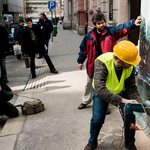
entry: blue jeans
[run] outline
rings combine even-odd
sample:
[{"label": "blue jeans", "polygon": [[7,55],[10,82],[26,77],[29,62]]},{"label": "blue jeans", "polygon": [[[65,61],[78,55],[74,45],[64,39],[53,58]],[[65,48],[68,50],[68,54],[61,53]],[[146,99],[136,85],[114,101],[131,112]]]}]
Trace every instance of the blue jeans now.
[{"label": "blue jeans", "polygon": [[[93,116],[91,120],[90,131],[91,137],[90,135],[89,144],[93,147],[97,147],[97,139],[101,128],[104,123],[107,109],[109,104],[100,98],[96,96],[95,91],[94,89],[93,92]],[[132,122],[133,123],[135,124],[135,117],[132,111],[130,111],[126,110],[125,124],[124,133],[125,131],[124,137],[125,135],[125,146],[126,148],[130,148],[134,143],[135,140],[134,135],[135,137],[135,132],[134,130],[130,130],[129,128]],[[122,116],[124,117],[123,112],[124,107],[121,107]],[[126,98],[126,95],[124,94],[120,95],[125,98]]]},{"label": "blue jeans", "polygon": [[7,59],[5,58],[0,58],[0,62],[1,70],[1,77],[3,81],[6,80],[7,80],[6,66],[5,60]]}]

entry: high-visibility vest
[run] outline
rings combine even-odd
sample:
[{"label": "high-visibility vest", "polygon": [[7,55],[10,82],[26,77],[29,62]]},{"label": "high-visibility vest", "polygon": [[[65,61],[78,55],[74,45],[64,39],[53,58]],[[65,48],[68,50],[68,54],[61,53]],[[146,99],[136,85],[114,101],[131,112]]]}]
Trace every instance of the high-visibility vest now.
[{"label": "high-visibility vest", "polygon": [[[108,89],[110,91],[115,94],[118,94],[124,90],[125,85],[125,81],[131,74],[133,70],[133,66],[132,66],[127,69],[123,68],[122,74],[119,82],[117,75],[116,74],[116,73],[114,65],[114,59],[113,61],[114,54],[113,52],[109,52],[104,54],[103,54],[98,57],[97,58],[95,61],[98,59],[99,60],[105,63],[106,66],[108,71],[108,74],[106,82],[106,86]],[[94,78],[93,81],[92,85],[95,90],[94,83]]]}]

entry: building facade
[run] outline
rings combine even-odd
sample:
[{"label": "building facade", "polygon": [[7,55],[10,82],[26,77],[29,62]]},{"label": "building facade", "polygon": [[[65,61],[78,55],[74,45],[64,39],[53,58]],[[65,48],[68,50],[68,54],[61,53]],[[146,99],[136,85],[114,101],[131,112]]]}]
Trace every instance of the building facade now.
[{"label": "building facade", "polygon": [[[83,35],[90,31],[94,26],[91,20],[92,20],[93,15],[96,13],[100,13],[100,12],[104,13],[105,16],[107,21],[106,22],[107,26],[111,26],[120,24],[128,21],[132,19],[138,17],[136,16],[140,15],[140,6],[141,0],[124,0],[122,3],[122,0],[65,0],[64,3],[64,20],[63,25],[65,29],[70,28],[77,31],[79,33],[77,34]],[[138,32],[139,29],[135,32],[128,37],[126,37],[126,39],[128,38],[136,44],[137,44],[138,39],[137,38],[136,40],[134,36],[138,37],[139,31]]]},{"label": "building facade", "polygon": [[[11,20],[7,20],[10,18],[14,23],[17,23],[19,19],[23,17],[23,0],[1,0],[2,2],[2,10],[3,8],[2,13],[4,17],[5,15],[6,20],[9,21]],[[9,16],[8,18],[6,17]]]},{"label": "building facade", "polygon": [[[25,8],[24,13],[25,11],[25,17],[32,17],[39,18],[41,13],[45,13],[47,16],[48,17],[52,17],[51,14],[51,13],[48,8],[48,1],[50,0],[24,0],[25,2]],[[56,11],[55,9],[56,13],[56,17],[60,17],[62,13],[60,6],[60,0],[53,0],[56,1]],[[55,17],[55,13],[53,13],[53,17]]]}]

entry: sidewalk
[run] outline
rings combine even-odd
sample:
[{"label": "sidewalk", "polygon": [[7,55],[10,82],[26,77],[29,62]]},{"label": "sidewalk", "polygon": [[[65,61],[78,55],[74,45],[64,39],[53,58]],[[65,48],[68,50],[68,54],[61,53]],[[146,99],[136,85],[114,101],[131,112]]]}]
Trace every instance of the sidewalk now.
[{"label": "sidewalk", "polygon": [[[78,69],[77,60],[79,50],[79,46],[84,36],[79,36],[79,35],[70,30],[63,30],[61,26],[58,26],[58,35],[54,39],[54,43],[50,42],[50,49],[49,54],[52,61],[56,68],[59,72],[57,75],[49,73],[49,70],[47,66],[45,66],[45,60],[40,60],[40,65],[46,67],[39,68],[36,80],[30,80],[26,87],[26,91],[21,94],[31,97],[38,98],[42,100],[45,106],[45,111],[34,115],[24,116],[21,115],[17,118],[13,119],[9,119],[5,125],[0,135],[0,150],[68,150],[83,150],[88,141],[90,134],[90,120],[92,116],[92,103],[86,109],[82,110],[78,110],[77,108],[81,101],[86,81],[86,76],[85,63],[83,72]],[[111,115],[106,116],[105,123],[98,138],[99,144],[98,150],[115,150],[111,145],[112,141],[121,137],[121,133],[123,122],[119,112],[117,108],[111,105],[110,106]],[[141,131],[137,131],[136,136],[136,145],[139,150],[149,150],[150,144],[150,139]],[[21,104],[25,101],[30,100],[20,96],[17,100],[15,104]]]}]

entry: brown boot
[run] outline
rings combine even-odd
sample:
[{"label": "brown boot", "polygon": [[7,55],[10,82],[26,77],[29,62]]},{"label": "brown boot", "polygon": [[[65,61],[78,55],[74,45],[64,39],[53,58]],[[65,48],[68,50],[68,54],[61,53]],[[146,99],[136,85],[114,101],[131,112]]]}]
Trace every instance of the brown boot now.
[{"label": "brown boot", "polygon": [[94,150],[97,149],[93,147],[88,144],[87,144],[85,148],[83,149],[86,150]]},{"label": "brown boot", "polygon": [[109,107],[108,109],[107,107],[106,115],[109,115],[110,113]]},{"label": "brown boot", "polygon": [[82,103],[78,106],[78,109],[82,109],[86,108],[86,105]]}]

